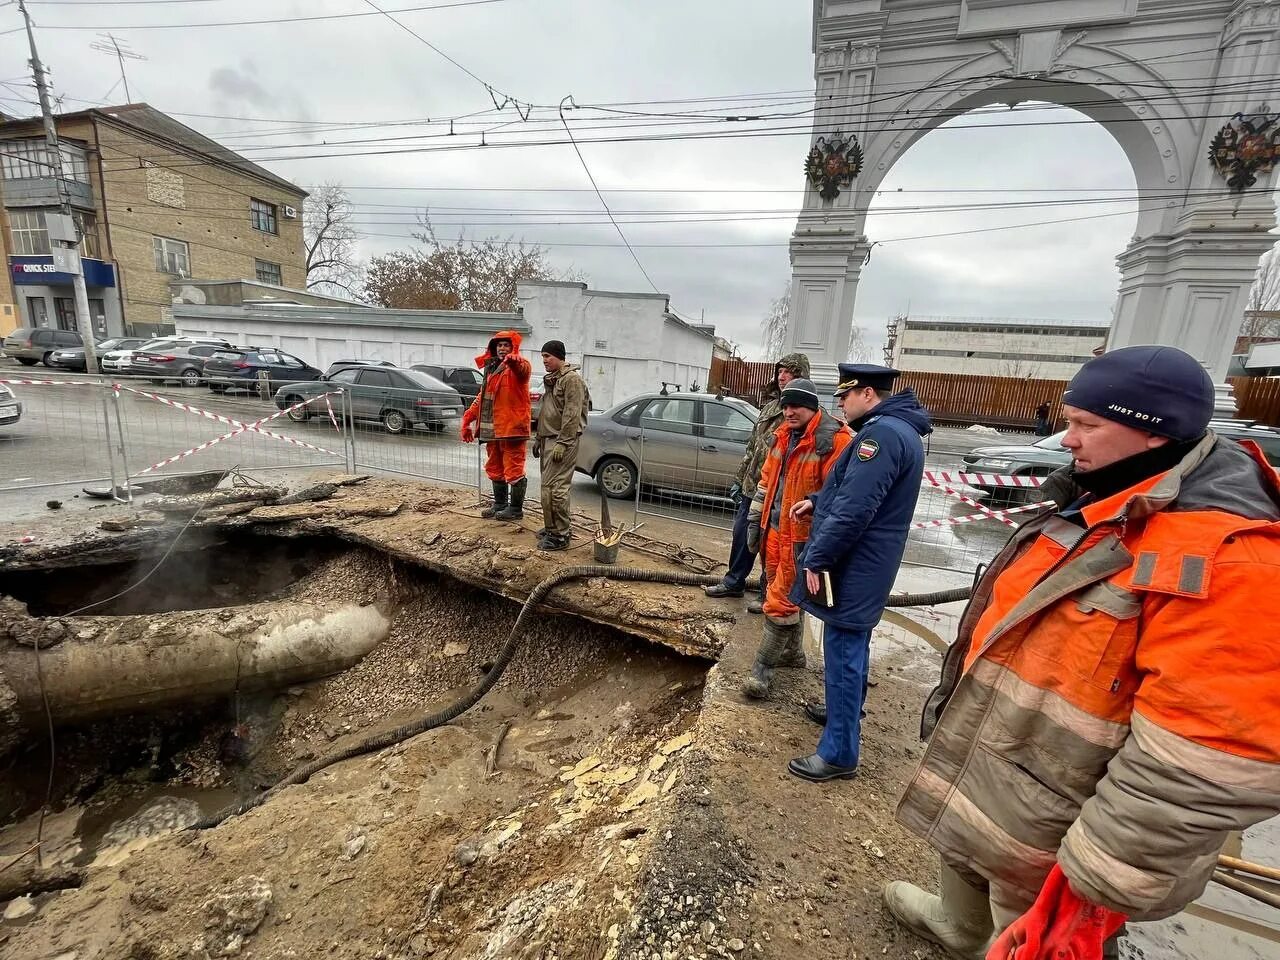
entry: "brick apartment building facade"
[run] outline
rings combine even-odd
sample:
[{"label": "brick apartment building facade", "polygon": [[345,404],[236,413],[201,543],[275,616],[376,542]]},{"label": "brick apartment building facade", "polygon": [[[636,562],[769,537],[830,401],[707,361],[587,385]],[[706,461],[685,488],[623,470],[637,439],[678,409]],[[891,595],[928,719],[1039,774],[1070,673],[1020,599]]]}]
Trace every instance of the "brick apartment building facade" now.
[{"label": "brick apartment building facade", "polygon": [[[99,336],[142,335],[172,331],[170,284],[176,280],[246,279],[295,288],[305,287],[303,209],[306,192],[144,103],[62,114],[56,120],[62,148],[65,184],[82,236],[81,249],[93,320]],[[58,192],[39,119],[0,118],[0,254],[8,267],[0,289],[0,336],[20,326],[75,327],[71,276],[55,272],[43,215],[58,204]]]}]

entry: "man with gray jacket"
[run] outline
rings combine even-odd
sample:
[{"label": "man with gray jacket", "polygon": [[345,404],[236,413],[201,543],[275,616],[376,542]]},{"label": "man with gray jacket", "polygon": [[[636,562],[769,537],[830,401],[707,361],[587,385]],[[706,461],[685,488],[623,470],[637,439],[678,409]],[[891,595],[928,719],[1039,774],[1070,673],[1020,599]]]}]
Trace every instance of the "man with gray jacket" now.
[{"label": "man with gray jacket", "polygon": [[545,370],[543,398],[537,424],[535,453],[540,457],[541,491],[544,526],[539,533],[538,549],[546,551],[566,550],[571,540],[570,506],[570,486],[576,463],[580,438],[586,424],[590,401],[589,390],[578,369],[567,363],[565,345],[560,340],[550,340],[543,345],[541,353]]}]

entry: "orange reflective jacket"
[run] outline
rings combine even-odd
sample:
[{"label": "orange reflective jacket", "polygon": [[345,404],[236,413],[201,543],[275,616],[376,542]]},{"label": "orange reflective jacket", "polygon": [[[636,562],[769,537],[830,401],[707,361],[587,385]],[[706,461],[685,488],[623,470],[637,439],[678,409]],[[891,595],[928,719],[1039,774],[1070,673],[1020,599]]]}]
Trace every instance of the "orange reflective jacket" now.
[{"label": "orange reflective jacket", "polygon": [[[763,528],[762,542],[771,536],[779,536],[788,549],[794,550],[793,545],[802,545],[807,541],[812,521],[812,513],[798,521],[793,521],[789,515],[790,509],[796,502],[822,489],[825,479],[840,455],[854,438],[848,426],[820,410],[810,421],[798,442],[788,457],[791,429],[784,421],[774,433],[749,513],[750,523],[759,523]],[[776,496],[782,497],[777,531],[769,527],[771,508]]]},{"label": "orange reflective jacket", "polygon": [[[1280,812],[1280,592],[1280,482],[1256,446],[1206,436],[1175,468],[1079,510],[1083,526],[1059,512],[1040,517],[1020,528],[978,583],[925,714],[927,751],[899,806],[898,819],[937,847],[945,862],[990,881],[993,898],[1028,906],[1056,862],[1079,895],[1138,920],[1173,915],[1203,892],[1226,836]],[[1060,507],[1083,493],[1061,472],[1048,481]]]},{"label": "orange reflective jacket", "polygon": [[[491,338],[486,351],[476,357],[476,364],[485,374],[481,391],[463,416],[461,427],[464,438],[478,420],[478,437],[481,442],[497,439],[528,438],[531,432],[531,401],[529,391],[531,368],[530,362],[519,354],[522,338],[520,333],[515,331],[500,331]],[[513,351],[503,360],[498,358],[496,347],[498,341],[503,339],[511,341]]]}]

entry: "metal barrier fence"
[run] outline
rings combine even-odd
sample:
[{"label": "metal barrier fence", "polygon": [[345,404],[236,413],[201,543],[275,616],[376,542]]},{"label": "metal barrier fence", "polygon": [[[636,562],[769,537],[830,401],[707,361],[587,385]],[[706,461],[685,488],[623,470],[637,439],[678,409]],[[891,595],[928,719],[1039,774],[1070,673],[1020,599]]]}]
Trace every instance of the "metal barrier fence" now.
[{"label": "metal barrier fence", "polygon": [[133,481],[211,470],[299,470],[326,467],[402,475],[475,487],[481,479],[481,445],[464,445],[459,441],[460,403],[431,404],[408,391],[386,391],[375,411],[369,398],[331,383],[319,382],[275,399],[268,393],[227,393],[157,384],[148,378],[27,376],[15,372],[0,379],[0,492],[99,484],[108,488],[125,487],[125,477]]}]

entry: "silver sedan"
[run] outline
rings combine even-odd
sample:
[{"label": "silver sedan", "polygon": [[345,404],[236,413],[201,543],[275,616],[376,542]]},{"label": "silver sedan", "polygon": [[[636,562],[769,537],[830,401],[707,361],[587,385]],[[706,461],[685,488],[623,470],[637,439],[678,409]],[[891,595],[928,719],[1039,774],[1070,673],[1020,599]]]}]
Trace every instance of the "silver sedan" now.
[{"label": "silver sedan", "polygon": [[607,495],[618,500],[634,497],[638,486],[683,494],[725,496],[733,482],[759,411],[743,400],[710,394],[676,393],[665,395],[655,392],[631,398],[602,413],[590,413],[579,449],[576,470],[594,477]]}]

